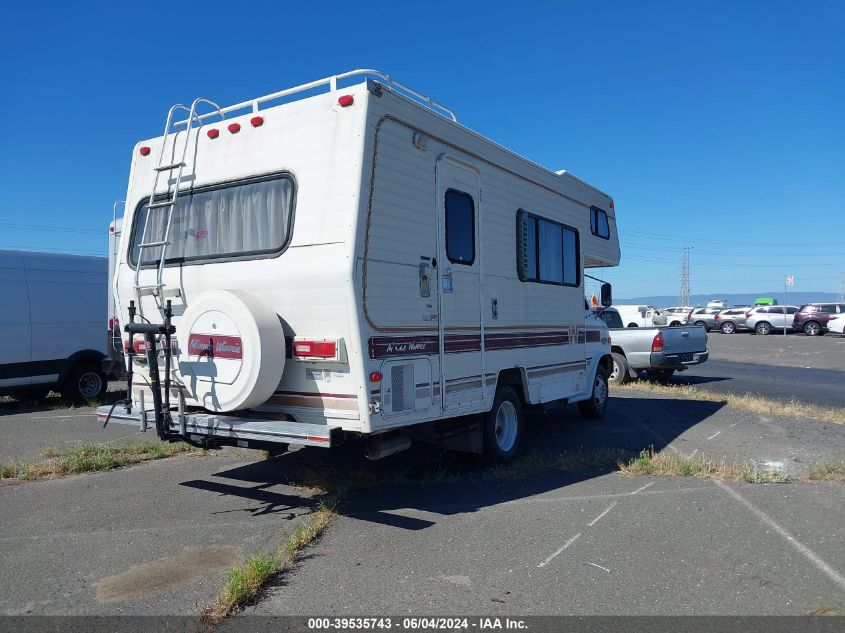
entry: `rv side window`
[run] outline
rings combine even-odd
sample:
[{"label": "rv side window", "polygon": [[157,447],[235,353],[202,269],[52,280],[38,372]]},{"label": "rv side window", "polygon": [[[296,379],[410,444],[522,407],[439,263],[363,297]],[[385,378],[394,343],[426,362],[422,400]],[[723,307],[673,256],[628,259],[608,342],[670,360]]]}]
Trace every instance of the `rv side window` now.
[{"label": "rv side window", "polygon": [[580,285],[580,269],[579,237],[576,229],[520,210],[517,215],[518,249],[517,258],[518,276],[523,281],[575,286]]},{"label": "rv side window", "polygon": [[475,235],[474,230],[474,201],[470,195],[450,188],[445,195],[445,217],[446,251],[449,262],[470,265],[474,262]]},{"label": "rv side window", "polygon": [[[257,256],[280,253],[289,241],[293,214],[294,185],[289,173],[275,175],[198,188],[179,196],[173,211],[165,262],[197,262],[226,258]],[[147,206],[148,200],[144,200],[136,212],[132,233],[131,264],[137,265],[142,241],[149,243],[164,241],[168,211],[167,207],[154,208],[151,213]],[[161,247],[143,248],[142,265],[157,264],[161,256]]]},{"label": "rv side window", "polygon": [[609,239],[610,233],[607,213],[603,210],[596,207],[591,207],[591,232],[592,234],[604,239]]}]

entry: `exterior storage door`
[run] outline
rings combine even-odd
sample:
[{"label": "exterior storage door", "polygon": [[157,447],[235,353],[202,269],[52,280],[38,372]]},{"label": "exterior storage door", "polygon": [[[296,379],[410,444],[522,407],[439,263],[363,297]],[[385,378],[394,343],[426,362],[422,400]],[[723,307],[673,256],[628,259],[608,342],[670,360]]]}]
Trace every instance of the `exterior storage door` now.
[{"label": "exterior storage door", "polygon": [[483,328],[481,309],[481,279],[482,263],[480,237],[480,182],[478,173],[470,166],[451,157],[443,156],[438,160],[436,172],[436,185],[438,221],[438,275],[441,382],[441,399],[444,413],[477,408],[484,395],[483,358]]}]

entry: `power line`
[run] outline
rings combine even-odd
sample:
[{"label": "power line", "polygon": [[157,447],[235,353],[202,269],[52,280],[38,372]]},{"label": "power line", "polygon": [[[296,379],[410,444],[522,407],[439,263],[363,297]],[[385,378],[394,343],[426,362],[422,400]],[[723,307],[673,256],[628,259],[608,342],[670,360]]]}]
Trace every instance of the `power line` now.
[{"label": "power line", "polygon": [[70,227],[51,225],[20,224],[12,223],[0,222],[0,227],[10,228],[16,230],[32,230],[54,232],[88,234],[97,234],[105,236],[107,232],[107,225],[102,229],[92,229],[76,227]]}]

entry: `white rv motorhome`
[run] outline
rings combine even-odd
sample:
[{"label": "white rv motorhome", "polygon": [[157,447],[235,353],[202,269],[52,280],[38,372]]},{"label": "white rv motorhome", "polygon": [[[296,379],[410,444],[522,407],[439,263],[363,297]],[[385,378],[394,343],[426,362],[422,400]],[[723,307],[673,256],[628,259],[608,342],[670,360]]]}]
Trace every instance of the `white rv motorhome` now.
[{"label": "white rv motorhome", "polygon": [[290,443],[329,447],[354,434],[374,436],[367,453],[374,459],[406,448],[414,438],[508,459],[520,444],[523,408],[553,402],[577,402],[587,417],[601,417],[607,404],[607,377],[612,366],[606,326],[584,307],[584,269],[617,265],[620,257],[612,198],[564,171],[555,173],[525,159],[457,123],[451,111],[376,71],[348,72],[222,109],[204,99],[171,108],[162,136],[138,143],[133,151],[124,222],[113,283],[121,322],[133,341],[127,341],[128,399],[113,410],[100,408],[101,418],[155,427],[162,439],[179,439],[198,444],[279,447]]}]

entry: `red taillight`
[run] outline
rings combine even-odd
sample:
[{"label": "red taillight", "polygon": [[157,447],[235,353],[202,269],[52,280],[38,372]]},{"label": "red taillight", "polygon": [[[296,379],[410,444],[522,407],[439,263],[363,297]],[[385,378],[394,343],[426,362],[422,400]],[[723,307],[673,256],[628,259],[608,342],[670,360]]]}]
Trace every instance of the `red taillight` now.
[{"label": "red taillight", "polygon": [[664,351],[664,338],[662,332],[659,332],[654,336],[651,348],[652,353]]},{"label": "red taillight", "polygon": [[250,122],[253,127],[260,127],[264,122],[264,118],[260,116],[256,116],[251,118]]},{"label": "red taillight", "polygon": [[354,103],[354,99],[352,95],[344,95],[338,98],[338,104],[342,107],[346,107],[350,106]]},{"label": "red taillight", "polygon": [[141,147],[140,147],[139,151],[142,156],[146,156],[150,154],[151,152],[151,148],[147,146],[143,146]]},{"label": "red taillight", "polygon": [[715,315],[714,320],[716,321],[720,320],[720,315],[716,314],[718,315]]},{"label": "red taillight", "polygon": [[336,341],[295,340],[293,344],[293,356],[300,358],[335,358],[337,351]]},{"label": "red taillight", "polygon": [[219,130],[212,128],[207,131],[207,136],[212,139],[218,138],[219,134]]},{"label": "red taillight", "polygon": [[383,378],[383,376],[381,372],[375,371],[371,372],[369,377],[371,382],[381,382]]},{"label": "red taillight", "polygon": [[745,316],[746,318],[750,318],[752,315],[752,313],[750,312],[746,313]]},{"label": "red taillight", "polygon": [[236,123],[232,123],[228,125],[228,131],[233,134],[239,132],[241,128],[240,124]]},{"label": "red taillight", "polygon": [[113,317],[109,319],[108,323],[108,327],[111,331],[112,330],[116,328],[119,328],[119,319],[115,317]]}]

